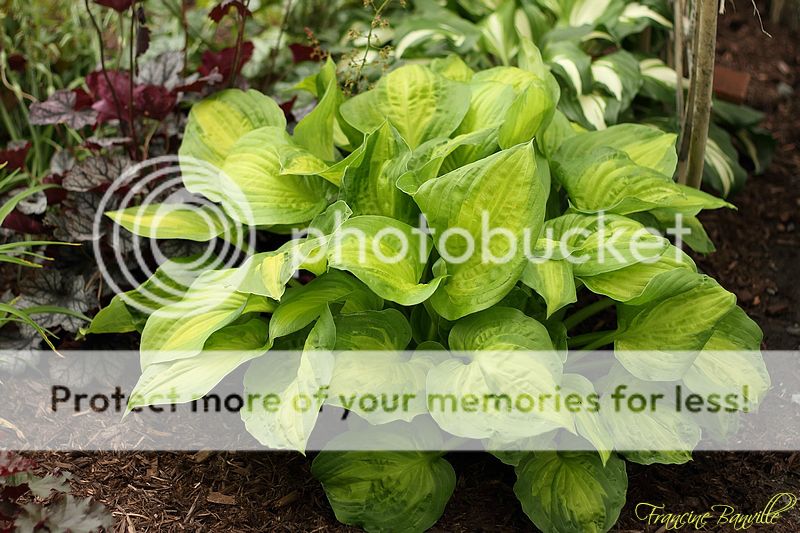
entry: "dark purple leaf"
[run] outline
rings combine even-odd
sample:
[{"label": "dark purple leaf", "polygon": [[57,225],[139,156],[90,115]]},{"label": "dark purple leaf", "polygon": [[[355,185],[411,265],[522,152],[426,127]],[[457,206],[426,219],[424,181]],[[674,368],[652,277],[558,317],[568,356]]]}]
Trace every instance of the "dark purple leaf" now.
[{"label": "dark purple leaf", "polygon": [[296,121],[294,116],[292,112],[294,106],[298,98],[296,94],[293,98],[283,103],[279,106],[283,112],[288,123],[292,123]]},{"label": "dark purple leaf", "polygon": [[63,179],[63,187],[67,190],[77,192],[85,192],[105,188],[120,176],[130,166],[131,162],[126,156],[92,156],[82,161],[72,168]]},{"label": "dark purple leaf", "polygon": [[19,455],[13,452],[4,451],[0,451],[0,477],[5,477],[19,473],[27,472],[33,469],[37,466],[35,462]]},{"label": "dark purple leaf", "polygon": [[101,124],[115,119],[128,120],[130,105],[129,89],[130,79],[128,72],[114,71],[107,71],[104,75],[102,71],[93,71],[85,79],[94,100],[92,107],[98,114],[97,121]]},{"label": "dark purple leaf", "polygon": [[209,16],[210,19],[217,23],[227,14],[230,9],[235,8],[241,18],[253,15],[241,0],[223,0],[210,11]]},{"label": "dark purple leaf", "polygon": [[200,92],[208,85],[212,86],[222,82],[223,78],[217,67],[214,67],[209,74],[201,77],[197,72],[184,79],[183,84],[175,88],[175,92]]},{"label": "dark purple leaf", "polygon": [[102,6],[111,8],[119,12],[123,12],[130,8],[136,0],[94,0],[95,3]]},{"label": "dark purple leaf", "polygon": [[22,234],[40,234],[44,233],[44,227],[40,221],[30,215],[26,215],[15,208],[3,221],[1,227]]},{"label": "dark purple leaf", "polygon": [[321,59],[317,48],[299,43],[294,43],[289,45],[293,57],[293,61],[295,64],[307,61],[320,61]]},{"label": "dark purple leaf", "polygon": [[242,44],[237,67],[235,72],[233,72],[236,55],[236,48],[232,47],[226,48],[218,52],[205,51],[202,56],[202,63],[198,70],[203,76],[208,76],[216,69],[222,77],[223,83],[228,82],[233,77],[238,76],[242,68],[251,57],[254,50],[254,44],[248,41]]},{"label": "dark purple leaf", "polygon": [[54,184],[60,186],[56,188],[51,188],[44,191],[46,196],[48,205],[52,206],[60,204],[66,197],[67,191],[61,187],[63,180],[63,176],[51,174],[42,179],[44,184]]},{"label": "dark purple leaf", "polygon": [[29,141],[22,140],[9,142],[5,149],[0,150],[0,165],[7,163],[4,169],[6,171],[11,171],[21,169],[24,167],[26,157],[31,147],[31,143]]},{"label": "dark purple leaf", "polygon": [[150,37],[151,33],[149,29],[146,25],[141,25],[137,27],[136,38],[136,56],[138,57],[146,53],[149,48],[150,44]]},{"label": "dark purple leaf", "polygon": [[8,63],[11,70],[18,72],[24,72],[27,62],[26,58],[22,55],[17,53],[13,53],[8,56]]},{"label": "dark purple leaf", "polygon": [[162,120],[171,113],[177,103],[177,95],[166,88],[162,86],[152,85],[146,85],[142,86],[137,86],[134,91],[134,99],[136,112],[145,117],[157,120]]}]

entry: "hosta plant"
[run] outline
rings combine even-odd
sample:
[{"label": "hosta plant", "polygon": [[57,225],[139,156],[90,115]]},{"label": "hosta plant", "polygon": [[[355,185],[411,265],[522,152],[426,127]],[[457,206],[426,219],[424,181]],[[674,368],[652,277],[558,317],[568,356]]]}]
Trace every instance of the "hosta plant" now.
[{"label": "hosta plant", "polygon": [[[694,392],[755,382],[749,400],[757,403],[770,384],[759,351],[761,331],[736,305],[735,298],[664,237],[643,230],[648,223],[667,225],[679,218],[698,230],[688,244],[707,246],[697,215],[701,210],[731,207],[725,201],[672,182],[676,163],[675,136],[649,126],[628,124],[586,133],[557,109],[561,90],[534,44],[522,41],[519,67],[497,67],[475,72],[457,57],[394,69],[372,89],[348,99],[339,88],[332,62],[302,85],[317,97],[319,105],[288,134],[283,114],[273,100],[254,91],[225,90],[193,106],[180,152],[186,187],[222,207],[225,215],[213,226],[204,225],[197,210],[158,206],[107,213],[116,222],[144,236],[207,241],[232,225],[279,236],[279,248],[252,255],[239,268],[181,270],[181,260],[168,261],[143,286],[116,297],[92,322],[91,332],[141,331],[141,376],[130,408],[145,405],[150,397],[169,391],[187,400],[205,395],[238,366],[247,365],[244,390],[310,394],[327,386],[327,404],[348,409],[365,423],[336,438],[312,465],[339,520],[373,531],[423,531],[437,522],[455,486],[455,473],[444,455],[448,447],[437,428],[466,441],[478,441],[517,471],[514,491],[530,519],[544,532],[607,531],[616,521],[626,498],[626,460],[646,464],[687,462],[705,430],[696,419],[656,413],[621,422],[598,413],[470,417],[411,401],[405,410],[379,412],[341,401],[353,392],[370,390],[427,394],[543,392],[557,389],[594,393],[592,377],[657,386],[682,383]],[[241,411],[245,426],[265,447],[305,451],[319,413],[282,408],[273,413],[257,408]],[[587,443],[597,451],[521,451],[561,435]],[[643,254],[604,254],[604,239],[648,244]],[[639,427],[656,450],[631,451],[631,427]],[[348,451],[347,442],[383,442],[383,451]],[[614,345],[616,356],[583,363],[593,349]],[[603,332],[590,331],[600,311],[617,326]],[[198,160],[221,170],[208,177],[190,171]],[[502,229],[505,239],[486,239],[483,226]],[[715,355],[719,349],[742,353],[734,362]],[[487,255],[467,253],[470,241]],[[293,227],[307,230],[288,239]],[[429,231],[416,227],[422,215]]]}]

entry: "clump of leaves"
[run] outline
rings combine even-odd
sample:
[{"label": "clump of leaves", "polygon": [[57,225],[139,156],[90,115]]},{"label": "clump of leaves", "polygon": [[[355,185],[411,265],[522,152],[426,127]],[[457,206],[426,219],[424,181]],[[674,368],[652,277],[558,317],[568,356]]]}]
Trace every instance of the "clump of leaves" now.
[{"label": "clump of leaves", "polygon": [[113,518],[103,505],[94,502],[90,499],[76,498],[69,493],[68,474],[39,476],[35,472],[37,466],[35,462],[12,452],[2,451],[0,455],[0,532],[9,533],[19,531],[40,532],[90,533],[104,530],[114,525]]},{"label": "clump of leaves", "polygon": [[[465,439],[478,440],[517,470],[514,491],[531,520],[543,531],[608,531],[619,517],[627,486],[625,463],[685,463],[706,429],[697,419],[661,420],[656,412],[622,423],[598,413],[543,418],[537,413],[490,413],[484,416],[429,409],[425,393],[545,394],[557,389],[595,393],[590,372],[578,362],[594,349],[614,345],[616,357],[597,361],[592,370],[617,383],[678,382],[697,392],[722,383],[735,391],[747,380],[755,404],[770,386],[760,351],[761,331],[717,282],[699,272],[691,259],[663,237],[645,232],[648,252],[603,259],[602,232],[611,240],[627,242],[644,231],[642,220],[670,221],[681,216],[702,228],[695,217],[701,210],[731,207],[726,201],[674,183],[676,135],[648,126],[627,124],[587,133],[557,110],[561,89],[532,42],[520,42],[519,67],[503,66],[475,72],[456,56],[392,70],[370,90],[348,99],[338,84],[332,60],[302,84],[319,102],[289,135],[279,104],[255,91],[225,90],[193,106],[179,155],[210,163],[223,171],[205,180],[185,180],[185,186],[219,204],[233,222],[280,233],[299,227],[309,231],[277,249],[253,255],[239,268],[187,272],[169,298],[151,298],[157,280],[177,271],[175,262],[166,263],[147,284],[115,299],[92,323],[90,332],[141,331],[141,375],[131,409],[176,394],[188,400],[204,396],[235,368],[247,364],[244,392],[328,390],[327,404],[348,408],[371,425],[342,437],[335,450],[372,439],[405,449],[412,440],[423,450],[446,450],[438,431],[418,431],[420,423]],[[436,523],[455,487],[454,471],[441,452],[321,452],[312,465],[339,520],[373,531],[423,531]],[[275,412],[255,408],[241,413],[247,429],[266,447],[305,451],[319,412],[294,410],[288,403]],[[149,211],[123,210],[108,215],[129,230],[171,239],[179,226],[186,237],[204,241],[213,237],[190,210],[170,210],[157,217]],[[485,221],[521,242],[530,233],[536,248],[559,242],[564,253],[539,262],[521,247],[513,250],[488,243],[499,263],[466,253],[462,243],[437,238],[453,228],[467,233],[480,249]],[[408,393],[420,400],[397,412],[370,410],[340,400],[365,389]],[[500,453],[567,434],[591,444],[596,452]],[[629,452],[633,426],[650,436],[654,449],[678,451]],[[576,334],[592,328],[600,311],[616,315],[616,328],[587,336]],[[424,253],[399,254],[400,240],[380,239],[387,231]],[[735,350],[745,354],[733,363],[711,350]],[[312,274],[308,284],[289,283],[297,270]],[[435,238],[414,230],[421,214]],[[703,233],[689,245],[708,247]],[[362,252],[354,232],[367,238]]]}]

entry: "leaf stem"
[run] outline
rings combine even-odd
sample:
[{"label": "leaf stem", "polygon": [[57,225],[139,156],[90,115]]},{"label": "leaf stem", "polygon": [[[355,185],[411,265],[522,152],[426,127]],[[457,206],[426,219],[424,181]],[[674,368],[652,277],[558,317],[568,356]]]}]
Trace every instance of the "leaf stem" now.
[{"label": "leaf stem", "polygon": [[609,298],[604,298],[579,310],[564,320],[564,325],[569,331],[586,320],[610,307],[614,306],[617,302]]}]

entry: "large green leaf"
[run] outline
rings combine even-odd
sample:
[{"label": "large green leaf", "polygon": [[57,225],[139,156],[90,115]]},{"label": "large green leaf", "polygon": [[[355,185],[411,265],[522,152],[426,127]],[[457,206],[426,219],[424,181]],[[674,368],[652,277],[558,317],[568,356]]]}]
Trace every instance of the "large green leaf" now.
[{"label": "large green leaf", "polygon": [[104,214],[133,234],[153,239],[179,239],[203,242],[211,240],[223,234],[228,235],[235,230],[233,222],[222,212],[209,206],[202,206],[187,204],[150,204],[106,213]]},{"label": "large green leaf", "polygon": [[620,214],[629,214],[663,208],[675,208],[690,215],[696,214],[703,209],[714,209],[731,206],[727,202],[695,189],[677,184],[665,175],[644,166],[637,165],[627,154],[619,150],[603,147],[590,152],[576,152],[574,159],[571,154],[575,145],[574,141],[588,134],[583,134],[566,141],[556,155],[552,164],[554,174],[567,192],[571,203],[576,209],[586,212],[603,211]]},{"label": "large green leaf", "polygon": [[[526,234],[529,242],[535,242],[542,228],[547,194],[537,169],[536,157],[532,143],[504,151],[425,183],[417,188],[405,187],[420,207],[434,233],[435,244],[443,260],[439,265],[439,275],[444,271],[448,276],[431,299],[435,309],[446,319],[453,320],[490,307],[500,301],[514,286],[524,270],[526,262],[524,245]],[[507,235],[496,235],[484,242],[482,235],[493,229],[505,231]],[[474,246],[472,251],[464,234],[468,235]],[[482,231],[484,221],[489,229]],[[483,251],[493,257],[483,257]]]},{"label": "large green leaf", "polygon": [[293,142],[282,128],[267,127],[254,130],[240,137],[230,149],[222,168],[224,189],[221,193],[223,205],[230,216],[239,222],[254,225],[296,224],[310,221],[328,206],[333,187],[323,178],[316,176],[294,176],[281,173],[281,151],[293,148]]},{"label": "large green leaf", "polygon": [[[285,129],[286,125],[284,113],[272,99],[254,90],[242,91],[235,88],[218,92],[194,105],[190,112],[179,153],[181,158],[194,158],[219,168],[238,139],[252,130],[268,126]],[[192,190],[189,182],[186,187]]]},{"label": "large green leaf", "polygon": [[536,452],[516,468],[517,480],[514,486],[514,492],[522,504],[523,510],[540,530],[555,533],[604,533],[614,526],[625,503],[628,482],[624,461],[613,455],[605,465],[597,454],[589,452]]},{"label": "large green leaf", "polygon": [[374,132],[367,135],[363,148],[363,155],[358,163],[348,167],[343,176],[340,197],[346,201],[355,215],[379,215],[391,217],[404,222],[411,223],[415,222],[416,209],[412,200],[395,186],[396,182],[406,170],[411,151],[396,129],[387,122]]},{"label": "large green leaf", "polygon": [[470,438],[489,438],[496,442],[508,443],[547,432],[560,427],[572,428],[572,418],[565,413],[530,405],[543,394],[553,394],[561,379],[562,363],[560,356],[553,349],[548,331],[543,325],[515,309],[497,307],[461,319],[451,331],[449,339],[450,349],[456,352],[454,357],[443,362],[430,371],[427,378],[428,402],[431,414],[441,428],[455,435]]},{"label": "large green leaf", "polygon": [[425,392],[427,374],[432,367],[447,358],[446,352],[418,352],[410,355],[403,351],[411,340],[411,327],[402,313],[393,309],[341,315],[337,320],[336,364],[331,382],[329,403],[349,410],[356,413],[373,424],[382,424],[397,420],[410,421],[416,416],[427,412]]},{"label": "large green leaf", "polygon": [[257,318],[252,318],[241,324],[235,324],[224,327],[211,335],[206,342],[202,352],[193,357],[149,365],[145,368],[130,397],[128,409],[152,405],[179,403],[187,403],[201,398],[209,392],[226,376],[242,364],[264,354],[269,348],[266,322]]},{"label": "large green leaf", "polygon": [[[615,339],[616,356],[629,372],[641,379],[653,381],[668,381],[680,379],[689,370],[701,350],[711,338],[719,322],[735,307],[736,297],[721,287],[712,279],[685,269],[679,269],[671,272],[669,278],[663,276],[656,278],[657,284],[665,285],[679,281],[685,283],[676,291],[671,291],[662,297],[642,305],[621,305],[618,332]],[[663,288],[654,285],[649,290],[659,293]]]},{"label": "large green leaf", "polygon": [[549,260],[542,262],[530,261],[526,266],[521,278],[523,283],[535,291],[544,298],[547,308],[548,319],[554,313],[565,306],[577,301],[576,288],[572,265],[566,260]]},{"label": "large green leaf", "polygon": [[[313,460],[312,473],[322,484],[337,519],[345,524],[360,527],[370,532],[393,532],[415,533],[422,532],[433,526],[442,514],[455,486],[456,478],[452,467],[442,456],[442,452],[412,451],[323,451]],[[347,442],[369,443],[387,450],[397,447],[404,449],[444,449],[441,437],[429,437],[427,442],[419,442],[418,425],[414,429],[402,423],[396,423],[390,428],[383,426],[346,434],[331,443],[338,449],[348,449]]]},{"label": "large green leaf", "polygon": [[636,124],[621,124],[600,132],[587,132],[570,139],[561,146],[556,158],[565,161],[579,159],[586,156],[598,148],[604,147],[611,148],[624,152],[636,164],[653,170],[668,177],[672,177],[677,167],[677,156],[675,145],[677,136],[671,133],[667,133],[654,127]]},{"label": "large green leaf", "polygon": [[430,298],[443,279],[439,276],[428,284],[420,283],[432,245],[429,237],[407,225],[392,218],[376,216],[361,216],[352,218],[345,222],[334,235],[328,253],[328,262],[331,268],[349,271],[362,281],[380,297],[405,305],[416,305]]},{"label": "large green leaf", "polygon": [[399,68],[381,79],[376,88],[353,98],[342,105],[341,112],[345,120],[364,133],[369,133],[377,129],[387,120],[397,129],[402,137],[412,149],[431,139],[450,136],[457,128],[467,111],[470,100],[470,91],[466,85],[449,80],[420,65],[410,65]]},{"label": "large green leaf", "polygon": [[336,76],[336,66],[330,55],[325,65],[317,76],[316,81],[318,85],[322,85],[323,90],[315,108],[298,123],[294,130],[294,137],[297,143],[308,150],[317,157],[325,161],[335,161],[338,155],[335,146],[337,137],[346,142],[344,135],[338,123],[339,109],[345,98],[338,84]]},{"label": "large green leaf", "polygon": [[383,300],[377,296],[356,278],[343,272],[332,271],[317,278],[307,285],[287,290],[280,304],[271,318],[269,327],[271,339],[276,339],[301,330],[319,317],[327,306],[336,303],[343,303],[342,312],[356,312],[382,308]]},{"label": "large green leaf", "polygon": [[332,351],[336,341],[336,328],[330,311],[326,306],[310,332],[301,353],[292,351],[269,353],[250,364],[244,379],[245,398],[257,398],[242,409],[241,416],[247,429],[261,444],[274,449],[286,449],[304,452],[324,401],[324,389],[330,382],[333,373],[334,361]]}]

